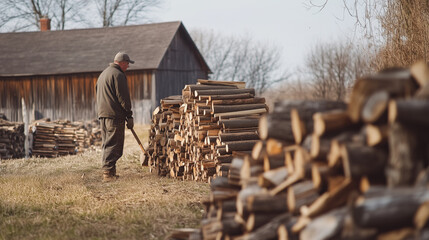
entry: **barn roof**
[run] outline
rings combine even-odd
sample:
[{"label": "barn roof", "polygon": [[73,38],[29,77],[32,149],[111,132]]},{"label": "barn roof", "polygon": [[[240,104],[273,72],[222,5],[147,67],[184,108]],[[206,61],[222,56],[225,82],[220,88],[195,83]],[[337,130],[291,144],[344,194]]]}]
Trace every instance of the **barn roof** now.
[{"label": "barn roof", "polygon": [[124,51],[128,53],[135,64],[130,64],[129,70],[157,69],[173,38],[178,31],[184,31],[185,40],[190,44],[200,62],[205,70],[210,71],[206,63],[181,22],[170,22],[140,25],[103,28],[81,29],[57,31],[5,33],[0,33],[0,76],[49,75],[88,72],[100,72],[112,61],[117,52]]}]

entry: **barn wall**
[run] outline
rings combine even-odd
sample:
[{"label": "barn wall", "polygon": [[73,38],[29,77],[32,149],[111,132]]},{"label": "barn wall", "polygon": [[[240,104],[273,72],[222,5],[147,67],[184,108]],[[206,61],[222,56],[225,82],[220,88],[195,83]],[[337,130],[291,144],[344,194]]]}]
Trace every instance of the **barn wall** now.
[{"label": "barn wall", "polygon": [[203,70],[201,62],[197,57],[195,50],[186,39],[186,31],[178,31],[166,52],[156,73],[156,102],[158,105],[161,98],[173,95],[180,95],[183,88],[186,84],[195,84],[198,78],[205,79],[209,78],[207,70]]},{"label": "barn wall", "polygon": [[[35,119],[48,118],[52,120],[61,119],[67,119],[72,121],[91,120],[96,118],[95,86],[99,73],[82,73],[80,74],[75,74],[48,76],[10,77],[4,77],[0,78],[0,112],[5,114],[9,120],[23,122],[21,98],[24,98],[30,121]],[[126,73],[128,81],[136,123],[148,122],[147,119],[150,119],[150,110],[147,105],[151,97],[152,73],[141,71],[131,71]]]}]

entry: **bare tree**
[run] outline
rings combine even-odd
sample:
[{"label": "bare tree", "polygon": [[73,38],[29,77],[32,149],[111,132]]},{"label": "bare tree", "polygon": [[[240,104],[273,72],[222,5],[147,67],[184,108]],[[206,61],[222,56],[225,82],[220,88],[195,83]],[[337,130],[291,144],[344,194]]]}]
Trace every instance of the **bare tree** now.
[{"label": "bare tree", "polygon": [[46,17],[51,19],[51,25],[53,29],[61,30],[79,27],[93,26],[94,14],[99,13],[100,24],[104,27],[142,23],[146,22],[150,19],[149,13],[162,4],[164,0],[64,0],[2,0],[0,3],[0,31],[4,32],[13,31],[28,31],[40,29],[39,19]]},{"label": "bare tree", "polygon": [[370,58],[368,56],[363,50],[350,43],[338,42],[339,43],[320,44],[316,45],[308,54],[305,61],[305,65],[301,72],[313,90],[312,91],[315,98],[339,100],[345,100],[348,91],[353,85],[355,80],[367,74],[371,71],[369,63]]},{"label": "bare tree", "polygon": [[82,15],[80,9],[87,1],[81,0],[77,0],[73,1],[69,0],[3,0],[0,4],[0,31],[15,31],[34,30],[40,28],[39,21],[42,17],[47,17],[52,19],[51,25],[56,28],[54,29],[63,30],[66,28],[66,24],[70,22],[78,22],[82,21]]},{"label": "bare tree", "polygon": [[221,35],[213,31],[193,30],[191,33],[192,37],[199,49],[211,68],[213,72],[211,76],[212,79],[232,81],[243,81],[247,83],[247,87],[252,87],[257,89],[258,93],[262,93],[275,83],[285,80],[290,76],[286,72],[281,70],[280,64],[281,56],[278,48],[267,44],[262,44],[255,41],[250,36],[238,37]]},{"label": "bare tree", "polygon": [[[362,28],[366,30],[367,36],[374,44],[379,46],[379,50],[373,64],[377,71],[388,67],[407,66],[421,59],[429,62],[429,2],[426,0],[391,0],[387,1],[381,0],[365,0],[343,1],[345,8],[351,16],[355,17],[356,21]],[[309,0],[309,5],[319,8],[321,11],[331,0]]]},{"label": "bare tree", "polygon": [[99,15],[102,21],[102,26],[106,27],[122,25],[126,25],[136,23],[141,23],[149,20],[148,13],[156,8],[161,6],[164,0],[93,0],[96,6]]}]

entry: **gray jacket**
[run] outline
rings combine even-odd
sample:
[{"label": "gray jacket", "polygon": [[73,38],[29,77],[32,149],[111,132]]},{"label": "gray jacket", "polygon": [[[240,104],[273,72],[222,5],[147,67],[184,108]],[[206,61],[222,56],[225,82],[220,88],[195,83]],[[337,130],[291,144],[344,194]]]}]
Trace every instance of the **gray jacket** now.
[{"label": "gray jacket", "polygon": [[97,110],[98,118],[105,117],[107,118],[124,119],[132,117],[131,104],[129,90],[126,77],[124,72],[120,69],[119,65],[111,63],[100,75],[97,81],[96,88]]}]

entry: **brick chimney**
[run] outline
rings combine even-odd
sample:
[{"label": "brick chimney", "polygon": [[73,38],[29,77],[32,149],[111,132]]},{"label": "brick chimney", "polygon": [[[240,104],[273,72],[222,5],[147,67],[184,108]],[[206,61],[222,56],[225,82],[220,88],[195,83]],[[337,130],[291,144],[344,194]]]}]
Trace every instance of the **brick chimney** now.
[{"label": "brick chimney", "polygon": [[44,17],[40,19],[40,29],[42,32],[45,31],[50,31],[51,29],[50,23],[51,21],[49,18],[45,17]]}]

